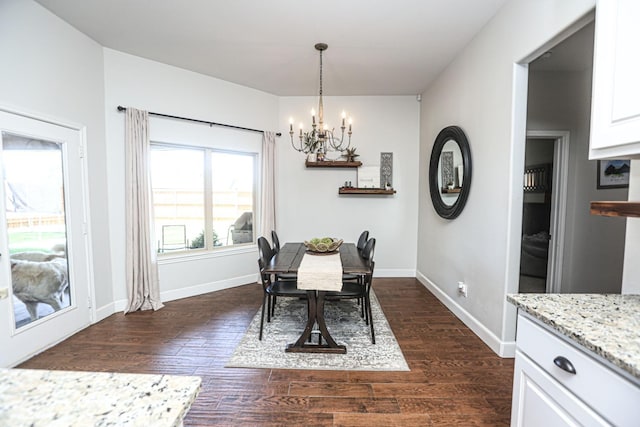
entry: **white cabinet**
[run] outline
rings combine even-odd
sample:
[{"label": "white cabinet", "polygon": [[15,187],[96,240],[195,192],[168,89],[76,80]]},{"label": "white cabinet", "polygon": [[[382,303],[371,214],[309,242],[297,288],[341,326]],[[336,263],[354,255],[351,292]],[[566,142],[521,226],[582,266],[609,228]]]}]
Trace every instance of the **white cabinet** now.
[{"label": "white cabinet", "polygon": [[640,158],[640,56],[638,52],[640,41],[640,0],[598,0],[596,8],[596,21],[590,149],[589,159],[612,158]]},{"label": "white cabinet", "polygon": [[554,379],[522,352],[516,351],[514,390],[511,426],[533,427],[540,426],[550,427],[571,426],[609,426],[607,422]]},{"label": "white cabinet", "polygon": [[511,425],[531,427],[582,426],[637,426],[640,418],[640,387],[633,380],[626,378],[589,354],[565,340],[526,315],[519,314],[517,336]]}]

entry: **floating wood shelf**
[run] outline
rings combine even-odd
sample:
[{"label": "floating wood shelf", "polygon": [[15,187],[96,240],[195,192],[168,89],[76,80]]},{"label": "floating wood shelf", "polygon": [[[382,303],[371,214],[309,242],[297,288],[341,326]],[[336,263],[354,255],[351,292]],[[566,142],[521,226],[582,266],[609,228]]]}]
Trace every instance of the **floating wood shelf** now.
[{"label": "floating wood shelf", "polygon": [[451,189],[445,188],[441,189],[441,193],[444,194],[454,194],[462,192],[460,187]]},{"label": "floating wood shelf", "polygon": [[590,212],[592,215],[596,215],[620,217],[640,217],[640,202],[616,201],[591,201]]},{"label": "floating wood shelf", "polygon": [[346,195],[354,194],[355,195],[391,195],[396,193],[396,190],[392,189],[389,190],[376,188],[366,188],[344,187],[339,187],[339,194]]},{"label": "floating wood shelf", "polygon": [[361,166],[363,162],[357,161],[350,162],[344,161],[325,161],[313,162],[305,161],[305,166],[308,168],[323,168],[321,167],[330,168],[356,168]]}]

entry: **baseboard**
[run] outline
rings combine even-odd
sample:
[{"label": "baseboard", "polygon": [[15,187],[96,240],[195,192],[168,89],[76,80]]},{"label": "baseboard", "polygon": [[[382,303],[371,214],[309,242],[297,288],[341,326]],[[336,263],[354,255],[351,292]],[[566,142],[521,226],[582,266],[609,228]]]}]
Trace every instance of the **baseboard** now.
[{"label": "baseboard", "polygon": [[468,327],[486,344],[499,356],[505,358],[510,358],[515,356],[515,342],[504,342],[501,340],[470,313],[457,303],[430,280],[420,272],[417,272],[416,277],[428,290]]},{"label": "baseboard", "polygon": [[96,309],[94,322],[92,323],[96,323],[108,317],[116,312],[115,304],[116,303],[112,302],[101,307]]},{"label": "baseboard", "polygon": [[[197,285],[189,287],[161,292],[161,301],[166,302],[185,298],[200,295],[211,292],[226,289],[251,283],[257,283],[258,279],[257,273],[224,280]],[[124,311],[127,305],[127,299],[122,299],[114,302],[114,312],[120,312]]]},{"label": "baseboard", "polygon": [[504,358],[514,358],[515,356],[516,346],[516,342],[514,341],[503,341],[501,344],[500,351],[499,355]]},{"label": "baseboard", "polygon": [[255,283],[259,280],[258,273],[244,276],[207,283],[185,288],[161,292],[161,297],[162,301],[166,302],[203,294],[224,289],[230,288],[251,283]]},{"label": "baseboard", "polygon": [[416,278],[416,269],[376,269],[374,272],[374,277],[388,278],[389,277],[405,277]]}]

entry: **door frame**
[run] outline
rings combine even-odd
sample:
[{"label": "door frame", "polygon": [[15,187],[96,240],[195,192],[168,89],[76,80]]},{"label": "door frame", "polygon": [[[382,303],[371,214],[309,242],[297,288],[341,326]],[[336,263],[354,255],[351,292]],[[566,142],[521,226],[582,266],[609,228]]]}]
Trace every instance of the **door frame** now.
[{"label": "door frame", "polygon": [[560,293],[561,289],[563,268],[567,197],[568,191],[568,179],[570,131],[531,130],[526,132],[527,139],[554,139],[554,145],[552,192],[550,223],[550,234],[546,286],[546,293]]},{"label": "door frame", "polygon": [[[67,153],[68,159],[75,159],[80,167],[82,203],[82,239],[84,240],[85,254],[75,254],[73,261],[83,263],[86,270],[86,289],[87,301],[78,301],[77,303],[87,304],[88,310],[88,323],[80,328],[63,335],[51,342],[46,343],[37,349],[16,360],[9,361],[10,366],[14,366],[53,346],[66,339],[85,327],[95,323],[96,315],[95,287],[93,263],[93,253],[92,248],[89,188],[88,161],[86,154],[87,131],[84,125],[40,113],[26,110],[10,105],[0,104],[0,112],[9,114],[24,118],[33,120],[71,130],[77,136],[79,145],[79,153],[72,157],[71,153]],[[8,242],[3,233],[0,237],[0,253],[6,254],[5,261],[0,260],[2,262],[8,262]],[[6,224],[6,220],[4,212],[0,210],[0,223]],[[79,282],[74,286],[83,286]]]}]

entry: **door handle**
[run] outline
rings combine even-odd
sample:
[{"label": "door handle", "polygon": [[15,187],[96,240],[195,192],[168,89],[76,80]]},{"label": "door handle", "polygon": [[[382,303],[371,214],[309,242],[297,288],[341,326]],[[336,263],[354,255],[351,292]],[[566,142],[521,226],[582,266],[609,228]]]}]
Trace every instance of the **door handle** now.
[{"label": "door handle", "polygon": [[569,373],[574,375],[577,373],[575,368],[571,362],[566,358],[562,356],[557,356],[554,360],[554,364],[560,368],[561,369]]}]

